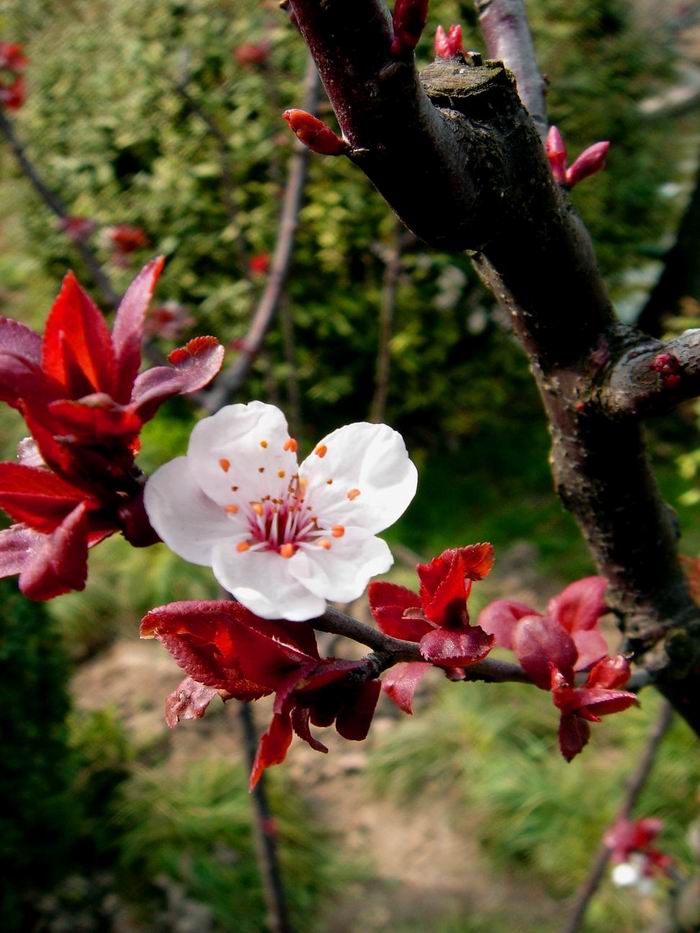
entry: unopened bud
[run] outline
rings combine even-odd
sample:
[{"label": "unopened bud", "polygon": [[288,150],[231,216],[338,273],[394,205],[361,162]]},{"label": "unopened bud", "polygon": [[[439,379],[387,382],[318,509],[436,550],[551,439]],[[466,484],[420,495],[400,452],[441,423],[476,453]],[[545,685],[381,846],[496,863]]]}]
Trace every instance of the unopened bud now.
[{"label": "unopened bud", "polygon": [[449,59],[463,52],[462,35],[462,28],[460,24],[450,25],[447,33],[441,25],[437,27],[435,39],[435,52],[437,57],[445,59]]},{"label": "unopened bud", "polygon": [[549,129],[545,144],[545,149],[551,168],[553,176],[558,183],[566,183],[566,166],[567,150],[562,135],[556,126],[552,125]]},{"label": "unopened bud", "polygon": [[393,13],[394,37],[390,49],[391,56],[397,57],[409,50],[415,49],[426,25],[429,5],[428,0],[396,0]]},{"label": "unopened bud", "polygon": [[566,171],[566,183],[569,187],[573,187],[584,179],[602,170],[605,166],[606,159],[610,144],[608,141],[601,141],[587,148],[574,162]]},{"label": "unopened bud", "polygon": [[348,143],[336,134],[319,119],[305,111],[297,109],[284,111],[283,116],[290,128],[301,142],[314,152],[326,155],[341,155],[347,153],[349,148]]},{"label": "unopened bud", "polygon": [[681,380],[681,364],[677,357],[672,353],[664,352],[657,355],[650,364],[650,368],[658,372],[665,387],[671,389],[677,387]]},{"label": "unopened bud", "polygon": [[259,43],[243,43],[234,50],[234,57],[238,64],[245,66],[255,66],[264,64],[269,57],[270,49],[268,42],[263,41]]}]

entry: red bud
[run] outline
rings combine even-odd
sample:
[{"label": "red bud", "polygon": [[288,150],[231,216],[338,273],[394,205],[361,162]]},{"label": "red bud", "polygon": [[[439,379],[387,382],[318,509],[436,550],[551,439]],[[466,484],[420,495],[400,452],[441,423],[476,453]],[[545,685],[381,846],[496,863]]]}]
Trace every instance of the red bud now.
[{"label": "red bud", "polygon": [[415,49],[426,25],[429,5],[428,0],[396,0],[393,15],[394,37],[390,50],[392,56],[397,57],[409,50]]},{"label": "red bud", "polygon": [[566,182],[569,187],[573,187],[584,179],[598,172],[604,168],[607,155],[610,145],[609,141],[601,141],[587,148],[574,162],[566,172]]},{"label": "red bud", "polygon": [[284,112],[283,117],[287,122],[290,128],[301,142],[314,152],[326,155],[341,155],[347,153],[349,147],[346,141],[340,137],[316,117],[302,110],[292,109]]},{"label": "red bud", "polygon": [[463,53],[462,34],[462,29],[461,25],[457,24],[449,27],[447,34],[441,25],[437,27],[435,39],[435,52],[437,57],[447,59],[454,57],[460,53]]},{"label": "red bud", "polygon": [[549,130],[545,145],[546,154],[550,164],[554,178],[559,183],[566,183],[566,166],[567,150],[562,135],[556,126],[552,125]]}]

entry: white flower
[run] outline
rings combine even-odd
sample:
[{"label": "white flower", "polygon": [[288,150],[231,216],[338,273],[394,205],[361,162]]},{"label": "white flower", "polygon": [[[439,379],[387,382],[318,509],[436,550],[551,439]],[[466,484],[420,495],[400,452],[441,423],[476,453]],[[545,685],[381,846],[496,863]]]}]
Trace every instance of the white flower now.
[{"label": "white flower", "polygon": [[400,435],[384,424],[356,423],[339,428],[323,439],[301,465],[297,464],[296,441],[290,437],[285,417],[277,407],[257,402],[227,406],[197,424],[191,434],[187,455],[170,461],[155,472],[145,487],[145,507],[154,529],[173,551],[190,562],[211,567],[220,584],[251,611],[264,618],[283,618],[295,621],[309,620],[323,613],[327,600],[347,602],[360,597],[371,577],[387,571],[393,562],[388,545],[374,535],[398,520],[416,493],[417,473]]}]

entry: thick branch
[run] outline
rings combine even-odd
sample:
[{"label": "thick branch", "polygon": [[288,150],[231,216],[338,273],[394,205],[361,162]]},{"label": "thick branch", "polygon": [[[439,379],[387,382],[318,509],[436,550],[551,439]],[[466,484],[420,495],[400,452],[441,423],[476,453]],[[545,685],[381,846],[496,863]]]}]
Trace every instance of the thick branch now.
[{"label": "thick branch", "polygon": [[[294,242],[308,169],[309,151],[298,143],[291,158],[278,229],[277,239],[265,288],[255,311],[238,358],[217,380],[214,386],[207,394],[207,408],[213,412],[226,403],[243,383],[255,358],[259,352],[282,299],[291,263]],[[319,83],[313,60],[309,59],[304,107],[308,112],[314,112],[317,106]]]},{"label": "thick branch", "polygon": [[503,62],[515,75],[520,98],[530,114],[540,136],[544,141],[548,128],[546,105],[546,84],[538,66],[533,43],[527,19],[524,0],[474,0],[489,57]]},{"label": "thick branch", "polygon": [[[0,106],[0,130],[5,137],[23,172],[39,196],[52,213],[61,220],[67,221],[70,215],[62,200],[44,181],[27,154],[15,133],[13,122]],[[76,239],[73,244],[100,291],[105,302],[113,308],[119,304],[119,296],[89,245],[80,239]]]},{"label": "thick branch", "polygon": [[[624,799],[613,823],[631,818],[634,808],[651,772],[661,743],[672,722],[673,712],[670,704],[664,702],[659,717],[650,734],[636,770],[630,779]],[[581,887],[572,913],[562,933],[576,933],[582,925],[589,905],[603,879],[612,851],[602,842],[592,865],[588,876]]]}]

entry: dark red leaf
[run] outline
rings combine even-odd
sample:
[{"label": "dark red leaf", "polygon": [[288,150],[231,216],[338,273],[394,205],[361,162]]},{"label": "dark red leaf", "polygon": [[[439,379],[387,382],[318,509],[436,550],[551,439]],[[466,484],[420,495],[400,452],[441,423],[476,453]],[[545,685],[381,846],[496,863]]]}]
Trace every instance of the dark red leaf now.
[{"label": "dark red leaf", "polygon": [[430,663],[416,662],[403,662],[396,665],[387,672],[382,681],[382,687],[387,696],[401,709],[408,714],[413,714],[412,702],[415,692],[422,678],[432,666]]},{"label": "dark red leaf", "polygon": [[419,609],[421,605],[419,596],[403,586],[384,582],[374,582],[369,585],[368,594],[370,609],[379,629],[391,637],[417,642],[433,627],[423,619],[415,617],[404,618],[405,611]]},{"label": "dark red leaf", "polygon": [[64,481],[54,473],[44,468],[27,466],[17,463],[2,462],[0,466],[0,505],[15,521],[25,523],[35,530],[44,533],[52,532],[86,497],[82,491]]},{"label": "dark red leaf", "polygon": [[283,762],[285,758],[293,736],[290,714],[274,715],[267,732],[263,734],[260,740],[256,757],[251,773],[249,783],[249,790],[253,790],[259,780],[262,773],[267,767]]},{"label": "dark red leaf", "polygon": [[80,503],[50,535],[37,535],[31,549],[29,558],[24,565],[19,578],[20,589],[28,598],[39,600],[47,600],[72,590],[83,590],[87,577],[87,554],[88,550],[87,517],[85,506]]},{"label": "dark red leaf", "polygon": [[187,677],[180,684],[165,700],[165,716],[168,727],[173,729],[180,721],[198,719],[203,717],[212,699],[219,694],[218,690],[196,682],[191,677]]},{"label": "dark red leaf", "polygon": [[346,703],[340,708],[336,721],[336,729],[341,736],[349,740],[362,741],[367,737],[381,689],[381,684],[379,680],[373,679],[354,685],[351,695]]},{"label": "dark red leaf", "polygon": [[44,380],[41,371],[41,338],[34,331],[11,319],[0,317],[0,400],[17,408],[21,397],[32,397],[41,393],[44,388]]},{"label": "dark red leaf", "polygon": [[118,382],[114,399],[125,404],[130,400],[133,387],[141,362],[141,349],[146,313],[156,285],[165,261],[163,257],[157,257],[146,265],[133,280],[122,299],[116,315],[112,331],[112,337],[118,372]]},{"label": "dark red leaf", "polygon": [[96,393],[77,400],[59,400],[49,403],[48,410],[53,422],[53,434],[72,435],[77,443],[98,445],[102,442],[107,444],[113,438],[123,438],[128,442],[139,434],[143,421],[131,410],[118,405],[108,396],[102,393]]},{"label": "dark red leaf", "polygon": [[220,370],[224,355],[224,348],[215,337],[196,337],[183,347],[175,350],[168,356],[172,366],[155,367],[139,375],[135,382],[132,397],[137,412],[144,421],[150,419],[161,404],[167,399],[177,394],[186,394],[199,390],[208,384]]},{"label": "dark red leaf", "polygon": [[591,669],[586,682],[586,687],[600,687],[610,689],[614,689],[624,686],[629,679],[631,672],[630,662],[622,655],[611,657],[606,657],[601,660]]},{"label": "dark red leaf", "polygon": [[490,572],[494,563],[494,550],[492,544],[485,542],[459,548],[457,549],[462,559],[465,574],[470,580],[477,581],[484,579]]},{"label": "dark red leaf", "polygon": [[442,666],[468,666],[478,662],[487,656],[494,644],[494,638],[477,626],[466,626],[459,629],[436,629],[430,632],[422,638],[419,645],[421,654],[431,663]]},{"label": "dark red leaf", "polygon": [[606,577],[592,576],[575,581],[569,585],[556,597],[550,601],[547,614],[551,616],[570,634],[580,630],[589,630],[595,627],[601,615],[607,612],[604,596],[607,586]]},{"label": "dark red leaf", "polygon": [[573,683],[573,670],[577,657],[576,648],[572,639],[553,619],[539,616],[525,616],[514,629],[513,642],[514,650],[525,671],[534,683],[542,689],[549,690],[551,683],[551,669],[552,665],[560,672],[568,683]]},{"label": "dark red leaf", "polygon": [[44,333],[42,352],[42,367],[47,375],[65,387],[67,397],[75,398],[93,392],[104,392],[109,395],[114,395],[116,383],[116,365],[111,337],[104,318],[71,272],[65,278],[60,292],[49,314]]},{"label": "dark red leaf", "polygon": [[160,541],[159,537],[151,525],[143,503],[143,490],[139,495],[135,496],[119,507],[117,513],[122,532],[126,540],[134,547],[148,547]]},{"label": "dark red leaf", "polygon": [[591,712],[597,717],[608,715],[626,710],[637,702],[637,696],[631,692],[610,690],[599,687],[582,687],[575,689],[578,707],[583,711],[585,709]]},{"label": "dark red leaf", "polygon": [[608,652],[607,642],[601,633],[596,629],[588,630],[576,630],[570,634],[576,646],[578,654],[578,659],[575,666],[576,671],[587,670],[590,666],[606,656]]},{"label": "dark red leaf", "polygon": [[471,581],[466,580],[462,558],[458,550],[454,549],[437,558],[428,565],[418,565],[418,573],[421,580],[421,597],[425,616],[435,625],[456,628],[464,626],[468,621],[466,601],[471,587]]},{"label": "dark red leaf", "polygon": [[587,722],[574,714],[562,715],[559,727],[559,742],[561,753],[566,760],[570,761],[579,754],[588,742],[590,737],[590,728]]},{"label": "dark red leaf", "polygon": [[294,706],[291,713],[291,720],[294,732],[315,750],[322,753],[328,753],[328,748],[314,737],[310,730],[309,723],[310,712],[308,708],[303,708],[298,706]]},{"label": "dark red leaf", "polygon": [[495,644],[504,648],[513,649],[513,633],[516,625],[520,619],[530,615],[539,615],[537,612],[524,604],[515,601],[505,600],[497,600],[484,607],[478,618],[478,625],[485,631],[495,637]]}]

